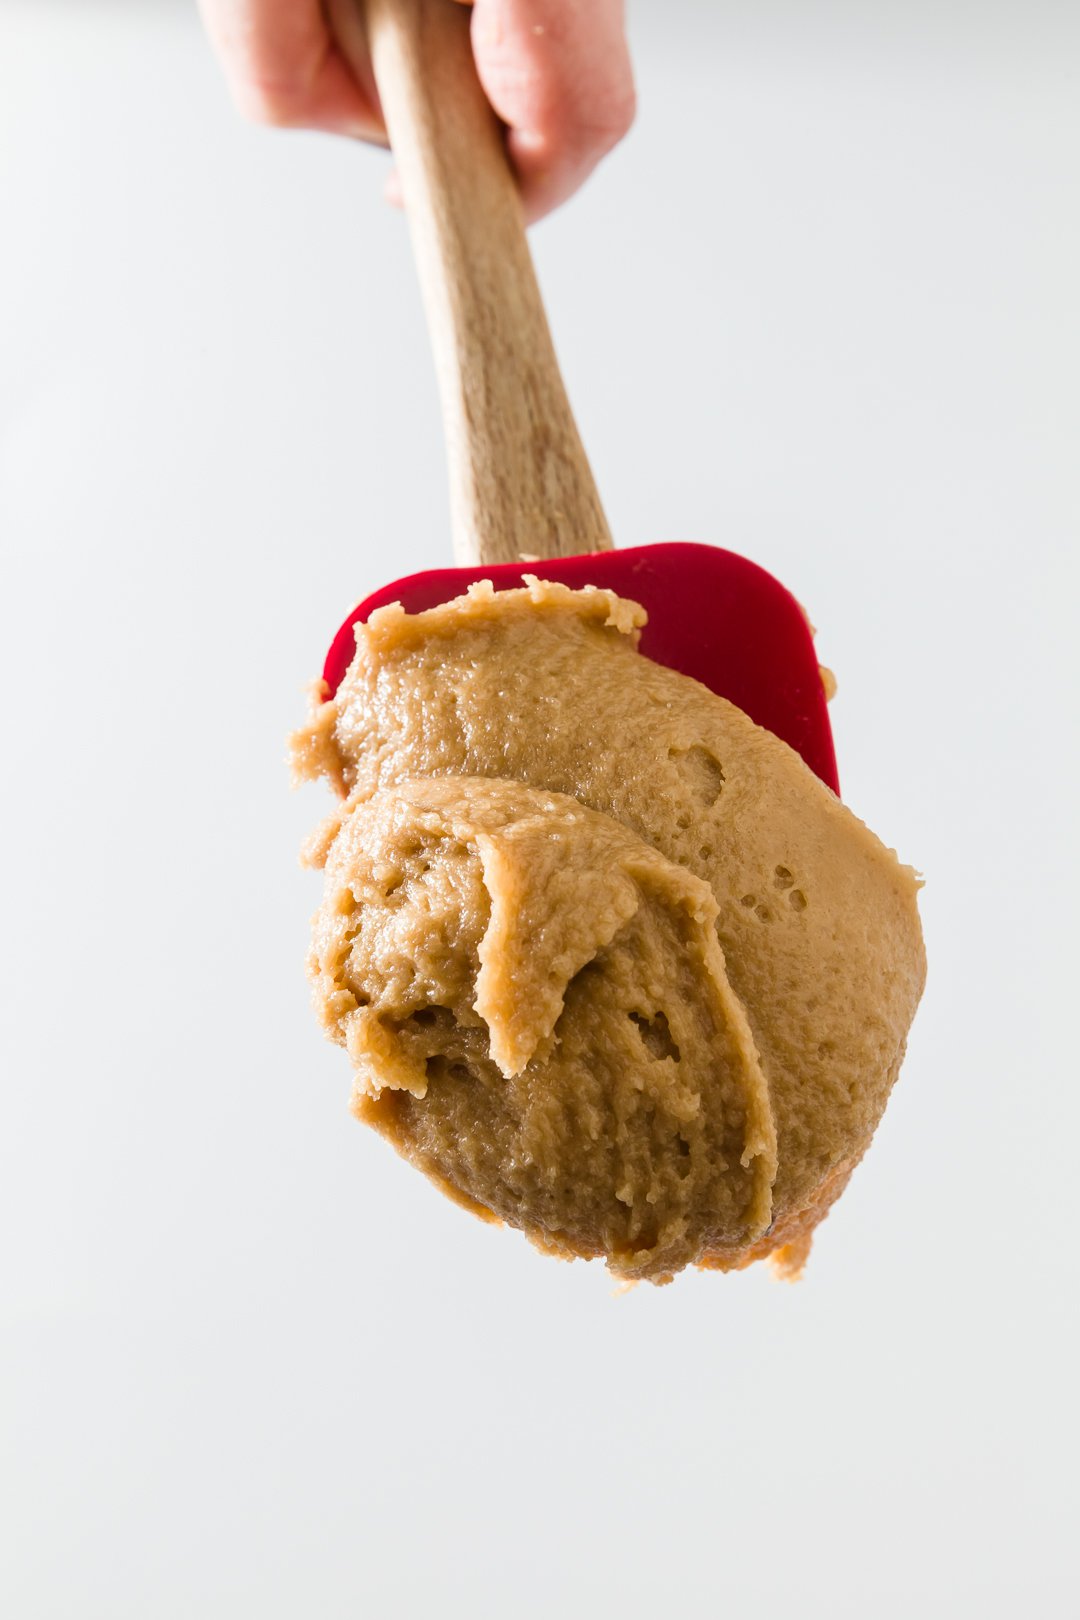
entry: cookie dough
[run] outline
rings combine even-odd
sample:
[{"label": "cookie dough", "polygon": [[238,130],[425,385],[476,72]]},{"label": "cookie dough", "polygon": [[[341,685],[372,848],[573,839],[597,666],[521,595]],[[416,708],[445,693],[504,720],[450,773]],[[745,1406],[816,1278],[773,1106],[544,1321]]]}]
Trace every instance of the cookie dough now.
[{"label": "cookie dough", "polygon": [[664,1281],[689,1263],[729,1269],[770,1254],[791,1272],[801,1266],[813,1231],[867,1147],[896,1077],[925,974],[914,877],[789,749],[725,700],[636,651],[643,609],[610,593],[531,580],[525,589],[497,593],[482,583],[457,600],[415,616],[387,606],[357,628],[357,655],[332,702],[316,701],[309,725],[292,740],[297,775],[328,777],[342,803],[309,845],[308,860],[327,869],[309,965],[316,1006],[329,1035],[347,1047],[355,1068],[354,1110],[463,1204],[521,1228],[538,1245],[559,1255],[602,1256],[620,1277]]}]

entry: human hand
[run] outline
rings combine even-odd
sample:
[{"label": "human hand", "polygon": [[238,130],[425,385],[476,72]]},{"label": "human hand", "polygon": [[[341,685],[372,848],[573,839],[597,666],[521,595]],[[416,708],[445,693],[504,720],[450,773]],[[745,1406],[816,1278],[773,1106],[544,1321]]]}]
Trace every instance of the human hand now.
[{"label": "human hand", "polygon": [[[575,192],[600,160],[627,132],[634,117],[634,87],[623,22],[623,0],[474,0],[471,34],[478,74],[491,104],[507,127],[507,145],[529,220],[540,218]],[[327,131],[386,144],[386,136],[356,0],[199,0],[200,9],[240,110],[261,123]],[[393,178],[387,194],[397,201]]]}]

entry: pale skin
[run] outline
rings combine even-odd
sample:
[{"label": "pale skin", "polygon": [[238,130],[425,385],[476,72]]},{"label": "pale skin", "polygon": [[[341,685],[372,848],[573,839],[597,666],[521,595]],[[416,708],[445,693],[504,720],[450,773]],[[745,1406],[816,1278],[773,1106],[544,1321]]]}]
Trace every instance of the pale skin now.
[{"label": "pale skin", "polygon": [[[631,127],[636,102],[624,27],[623,0],[474,0],[471,28],[473,53],[484,90],[507,129],[507,145],[529,220],[540,218],[571,196]],[[385,134],[356,0],[199,0],[200,9],[240,111],[257,121],[277,126],[313,129],[385,144]],[[386,186],[390,201],[400,200],[393,175]]]}]

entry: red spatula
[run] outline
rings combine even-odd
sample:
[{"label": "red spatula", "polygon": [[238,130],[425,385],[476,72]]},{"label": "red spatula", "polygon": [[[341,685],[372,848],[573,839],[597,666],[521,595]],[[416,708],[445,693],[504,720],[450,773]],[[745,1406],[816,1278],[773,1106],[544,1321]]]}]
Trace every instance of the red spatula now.
[{"label": "red spatula", "polygon": [[366,0],[365,19],[375,77],[402,185],[436,362],[449,458],[452,525],[458,567],[413,574],[388,585],[359,603],[338,631],[325,662],[324,679],[333,695],[354,653],[353,625],[392,600],[415,613],[461,594],[474,580],[489,579],[497,590],[519,585],[527,572],[575,586],[601,585],[642,603],[649,615],[641,652],[707,685],[792,746],[830,789],[839,790],[824,688],[808,623],[795,598],[767,572],[734,553],[705,545],[668,543],[615,552],[560,376],[527,244],[521,208],[497,122],[475,74],[468,35],[469,12],[450,0]]}]

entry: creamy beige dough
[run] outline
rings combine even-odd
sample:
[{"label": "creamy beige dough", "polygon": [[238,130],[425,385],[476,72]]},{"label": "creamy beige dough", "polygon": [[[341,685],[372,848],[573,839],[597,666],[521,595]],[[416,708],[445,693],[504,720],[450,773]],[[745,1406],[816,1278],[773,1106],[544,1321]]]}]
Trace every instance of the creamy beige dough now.
[{"label": "creamy beige dough", "polygon": [[330,1036],[347,1047],[355,1068],[355,1111],[462,1203],[519,1227],[539,1246],[561,1255],[602,1256],[617,1275],[663,1281],[689,1263],[730,1269],[767,1254],[797,1271],[813,1231],[866,1149],[895,1079],[925,974],[914,877],[783,743],[722,698],[637,652],[642,609],[609,593],[533,581],[523,590],[496,593],[487,585],[418,616],[388,606],[357,629],[357,654],[333,702],[317,702],[309,725],[292,740],[298,775],[328,777],[343,802],[309,846],[309,859],[327,870],[309,965],[317,1009]]}]

